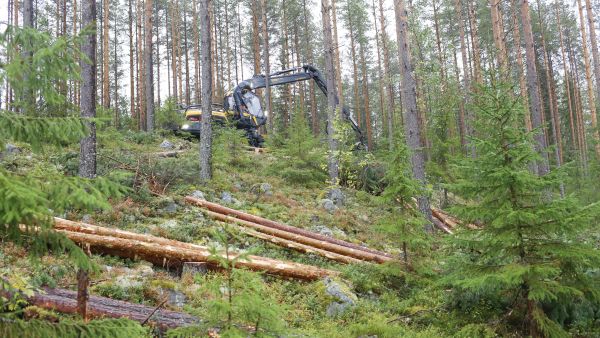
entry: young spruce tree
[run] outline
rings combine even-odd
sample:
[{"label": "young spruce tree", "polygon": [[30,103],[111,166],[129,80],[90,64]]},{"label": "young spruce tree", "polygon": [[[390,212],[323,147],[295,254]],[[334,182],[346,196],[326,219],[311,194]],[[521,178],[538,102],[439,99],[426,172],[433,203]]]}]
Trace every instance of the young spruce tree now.
[{"label": "young spruce tree", "polygon": [[457,213],[464,222],[482,224],[478,230],[466,229],[455,237],[454,261],[448,264],[451,271],[450,280],[457,293],[465,292],[490,301],[502,300],[505,313],[498,321],[508,323],[510,319],[521,322],[531,337],[547,337],[567,336],[566,327],[553,315],[559,307],[568,312],[569,305],[599,297],[598,278],[589,273],[600,265],[600,253],[586,236],[586,231],[598,221],[593,218],[598,208],[594,205],[582,206],[572,195],[562,199],[556,194],[561,174],[555,171],[541,177],[529,170],[530,164],[541,159],[534,149],[534,137],[540,130],[527,132],[522,124],[525,111],[519,100],[508,94],[513,90],[506,85],[493,85],[479,90],[480,98],[474,108],[477,132],[472,140],[478,154],[477,158],[467,158],[455,168],[460,178],[450,189],[462,198],[464,204],[457,207]]}]

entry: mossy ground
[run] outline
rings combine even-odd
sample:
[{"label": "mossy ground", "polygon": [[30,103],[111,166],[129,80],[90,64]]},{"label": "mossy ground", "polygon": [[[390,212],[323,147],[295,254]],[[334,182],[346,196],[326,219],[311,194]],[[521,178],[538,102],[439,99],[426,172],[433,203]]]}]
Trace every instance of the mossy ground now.
[{"label": "mossy ground", "polygon": [[[112,201],[113,209],[84,216],[76,210],[64,215],[71,220],[86,220],[93,224],[160,236],[207,246],[215,245],[214,231],[223,225],[204,216],[198,208],[185,204],[182,198],[196,190],[202,191],[207,199],[219,203],[223,192],[229,192],[238,202],[228,205],[234,208],[299,227],[309,229],[318,225],[334,229],[340,238],[398,255],[400,246],[376,230],[378,222],[388,215],[376,197],[365,192],[345,189],[346,205],[329,214],[319,203],[329,188],[325,181],[306,184],[290,183],[271,168],[285,160],[276,152],[256,153],[239,148],[231,154],[231,143],[217,135],[215,147],[214,179],[208,185],[200,185],[198,177],[198,143],[168,134],[119,133],[107,129],[100,134],[99,173],[115,175],[129,190],[124,198]],[[326,293],[323,281],[303,282],[262,275],[264,297],[276,300],[285,323],[285,334],[312,337],[357,337],[362,336],[395,337],[401,336],[436,337],[451,335],[461,330],[462,321],[444,307],[445,293],[432,285],[435,273],[430,266],[416,264],[410,273],[395,263],[385,266],[367,264],[345,266],[315,255],[299,253],[241,234],[230,245],[236,250],[249,251],[253,254],[339,270],[352,291],[359,296],[355,306],[334,318],[326,315],[326,309],[333,299]],[[207,275],[181,278],[176,270],[155,266],[150,269],[149,263],[93,254],[92,258],[101,270],[92,276],[91,293],[99,295],[155,306],[174,292],[185,297],[185,305],[179,307],[168,302],[166,308],[190,312],[200,317],[208,316],[207,307],[212,298],[201,287],[218,277],[219,272],[211,272]],[[37,261],[30,261],[24,248],[4,243],[0,248],[0,269],[5,275],[25,277],[34,286],[76,288],[74,268],[65,257],[58,254],[48,255]],[[68,174],[76,174],[76,158],[64,154],[76,153],[77,148],[49,154],[48,158]],[[185,151],[176,158],[159,158],[151,154],[161,151],[159,144],[166,138],[177,148]],[[426,263],[435,253],[428,251],[416,254]],[[263,182],[271,185],[270,193],[264,193],[258,188]],[[486,328],[474,327],[470,332],[478,332],[478,336],[486,335]],[[41,316],[47,316],[48,311],[34,310]]]}]

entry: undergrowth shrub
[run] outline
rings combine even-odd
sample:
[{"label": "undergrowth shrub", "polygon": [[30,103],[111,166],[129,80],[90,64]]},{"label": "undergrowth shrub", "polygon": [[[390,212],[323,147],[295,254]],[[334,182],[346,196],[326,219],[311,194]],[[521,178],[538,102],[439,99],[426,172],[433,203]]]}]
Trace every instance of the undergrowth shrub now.
[{"label": "undergrowth shrub", "polygon": [[325,153],[318,140],[312,134],[305,119],[302,114],[297,114],[288,128],[286,137],[279,135],[269,143],[269,147],[279,160],[269,168],[269,172],[273,174],[281,177],[289,183],[301,185],[311,188],[322,186],[326,181],[328,177],[326,169]]}]

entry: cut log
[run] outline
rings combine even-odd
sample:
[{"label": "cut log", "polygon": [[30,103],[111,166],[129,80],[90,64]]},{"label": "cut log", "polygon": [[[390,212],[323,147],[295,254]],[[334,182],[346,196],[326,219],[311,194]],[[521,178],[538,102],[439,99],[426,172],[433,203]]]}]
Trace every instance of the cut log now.
[{"label": "cut log", "polygon": [[[119,231],[119,235],[130,238],[115,237],[63,230],[57,230],[75,242],[93,251],[135,259],[139,258],[164,267],[180,267],[183,262],[206,262],[217,268],[219,263],[212,257],[208,248],[192,244],[169,240],[158,237],[131,233],[123,235],[123,231]],[[336,272],[307,265],[250,255],[247,260],[240,260],[236,265],[256,271],[263,271],[270,274],[286,277],[308,280],[315,280],[327,276],[336,275]],[[236,258],[238,254],[230,253],[230,259]],[[136,236],[140,239],[130,239]]]},{"label": "cut log", "polygon": [[392,260],[392,258],[385,256],[370,253],[320,240],[294,233],[288,232],[241,219],[231,216],[207,210],[202,211],[214,219],[224,222],[237,224],[246,227],[250,228],[263,233],[290,241],[302,244],[320,250],[321,252],[326,251],[353,258],[358,260],[371,261],[382,263]]},{"label": "cut log", "polygon": [[359,263],[363,261],[352,257],[342,255],[299,243],[263,233],[256,231],[240,227],[241,231],[250,236],[265,240],[282,247],[293,249],[305,253],[310,253],[322,256],[329,259],[342,263],[346,264],[355,263]]},{"label": "cut log", "polygon": [[[87,305],[87,316],[93,318],[126,318],[143,323],[156,308],[138,304],[96,296],[90,296]],[[32,296],[28,298],[28,302],[33,305],[46,309],[54,310],[58,312],[72,314],[77,314],[77,292],[64,289],[60,289],[44,288],[44,293],[36,293]],[[184,326],[199,324],[201,320],[189,314],[167,310],[159,309],[151,317],[148,322],[164,331],[168,329]]]},{"label": "cut log", "polygon": [[[432,208],[432,214],[442,222],[450,228],[453,229],[460,225],[461,221],[453,216],[452,216],[446,212],[440,209],[434,208]],[[477,225],[473,224],[466,224],[465,226],[471,229],[476,229],[480,228]]]},{"label": "cut log", "polygon": [[449,228],[440,220],[436,217],[434,217],[436,216],[432,217],[432,223],[439,229],[443,231],[448,234],[453,234],[453,231]]},{"label": "cut log", "polygon": [[236,218],[265,226],[311,238],[321,241],[326,242],[376,255],[392,258],[394,257],[390,254],[341,240],[329,237],[306,230],[270,220],[257,216],[223,206],[218,204],[195,198],[191,196],[186,196],[185,200],[187,203],[201,207],[220,214],[229,215]]},{"label": "cut log", "polygon": [[152,155],[159,157],[167,158],[171,158],[178,157],[178,155],[183,153],[186,151],[182,150],[178,150],[180,151],[168,151],[152,153]]}]

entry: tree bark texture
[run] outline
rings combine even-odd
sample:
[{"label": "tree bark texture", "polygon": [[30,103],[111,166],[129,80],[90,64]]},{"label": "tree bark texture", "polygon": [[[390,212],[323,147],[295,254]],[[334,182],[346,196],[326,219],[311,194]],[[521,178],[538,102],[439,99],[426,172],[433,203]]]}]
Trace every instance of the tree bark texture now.
[{"label": "tree bark texture", "polygon": [[[424,146],[421,142],[417,104],[417,97],[416,86],[410,54],[408,26],[408,16],[404,0],[395,0],[396,27],[400,60],[402,95],[402,101],[405,112],[404,126],[406,142],[411,152],[411,160],[413,176],[421,185],[422,192],[418,198],[418,206],[420,211],[428,220],[432,219],[430,206],[428,197],[425,193],[426,185],[425,169]],[[429,232],[434,231],[429,223],[425,228]]]},{"label": "tree bark texture", "polygon": [[212,126],[211,122],[212,118],[212,71],[211,48],[212,43],[211,32],[211,26],[209,9],[212,7],[212,0],[200,0],[200,9],[199,14],[201,31],[202,83],[202,114],[200,144],[200,178],[203,182],[212,179]]},{"label": "tree bark texture", "polygon": [[146,130],[150,132],[154,131],[154,96],[153,63],[153,44],[152,40],[153,24],[153,0],[145,0],[145,46],[144,50],[145,62],[145,88],[146,110]]},{"label": "tree bark texture", "polygon": [[337,186],[339,178],[339,164],[336,155],[338,145],[335,136],[335,130],[334,125],[336,108],[338,103],[335,81],[334,56],[334,49],[331,25],[331,6],[328,0],[321,0],[321,8],[324,42],[325,74],[326,77],[328,97],[327,122],[327,140],[329,149],[328,156],[328,171],[331,185]]},{"label": "tree bark texture", "polygon": [[[96,31],[96,4],[95,0],[81,0],[82,20],[82,26],[91,28],[90,34],[84,36],[81,48],[81,52],[86,56],[87,60],[81,60],[81,76],[82,80],[80,97],[81,97],[80,109],[82,118],[89,119],[96,117]],[[89,135],[81,140],[80,145],[80,152],[79,175],[88,178],[92,178],[96,176],[96,126],[94,122],[88,120],[87,124]]]},{"label": "tree bark texture", "polygon": [[536,67],[536,57],[534,47],[534,41],[528,0],[521,0],[521,17],[524,33],[526,48],[527,79],[527,83],[530,99],[531,111],[532,127],[537,130],[535,137],[535,145],[536,151],[540,154],[541,158],[537,165],[538,169],[538,175],[543,176],[549,172],[549,166],[548,155],[546,149],[546,143],[543,132],[542,117],[542,107],[539,89],[539,80]]}]

